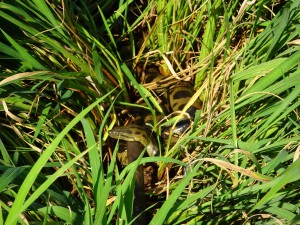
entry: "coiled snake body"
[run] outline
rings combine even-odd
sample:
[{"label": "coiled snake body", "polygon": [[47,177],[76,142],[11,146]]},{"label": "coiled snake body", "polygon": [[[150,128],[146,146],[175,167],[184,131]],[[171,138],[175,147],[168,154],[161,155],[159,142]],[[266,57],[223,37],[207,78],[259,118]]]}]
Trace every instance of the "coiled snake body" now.
[{"label": "coiled snake body", "polygon": [[[115,127],[109,131],[109,136],[113,138],[131,142],[136,141],[141,143],[147,150],[149,156],[155,156],[158,152],[158,147],[154,138],[147,129],[143,126],[135,124],[131,124],[127,126],[121,126]],[[168,92],[168,102],[172,112],[179,112],[183,109],[194,93],[192,85],[188,82],[181,82],[172,87]],[[200,109],[201,106],[199,101],[195,101],[187,110],[186,112],[189,116],[189,119],[185,119],[178,123],[172,133],[180,134],[184,132],[187,128],[190,121],[194,118],[196,110]]]}]

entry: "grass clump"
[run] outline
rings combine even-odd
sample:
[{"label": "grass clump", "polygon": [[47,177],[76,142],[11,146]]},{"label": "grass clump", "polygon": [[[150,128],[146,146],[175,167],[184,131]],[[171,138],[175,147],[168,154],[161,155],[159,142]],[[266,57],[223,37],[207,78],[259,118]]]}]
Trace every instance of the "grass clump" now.
[{"label": "grass clump", "polygon": [[[197,1],[152,1],[139,3],[132,1],[78,1],[2,0],[0,4],[0,77],[1,110],[0,149],[0,191],[0,224],[32,224],[36,223],[55,224],[128,224],[132,221],[133,183],[134,173],[139,164],[151,162],[160,163],[159,171],[164,173],[147,193],[147,212],[149,224],[221,224],[225,223],[250,224],[276,223],[281,224],[295,224],[299,222],[299,112],[299,62],[298,40],[299,1]],[[188,104],[200,98],[203,109],[197,113],[192,127],[174,146],[163,148],[159,157],[140,157],[137,161],[123,168],[117,165],[117,153],[120,146],[108,139],[108,131],[117,124],[124,125],[134,110],[135,100],[141,97],[152,114],[157,114],[161,105],[156,95],[161,83],[143,84],[143,74],[151,66],[159,67],[167,76],[161,84],[171,84],[178,80],[190,80],[194,82],[195,94]]]}]

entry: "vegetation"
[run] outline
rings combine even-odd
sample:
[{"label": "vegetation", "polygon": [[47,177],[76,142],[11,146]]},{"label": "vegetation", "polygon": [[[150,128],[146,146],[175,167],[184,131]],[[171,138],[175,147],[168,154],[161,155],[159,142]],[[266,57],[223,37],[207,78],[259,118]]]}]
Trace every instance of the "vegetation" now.
[{"label": "vegetation", "polygon": [[[147,194],[147,213],[150,224],[299,224],[300,197],[299,192],[300,171],[299,148],[300,135],[299,100],[300,93],[299,42],[300,1],[294,0],[286,1],[266,0],[248,1],[228,0],[188,1],[162,0],[137,3],[136,1],[83,1],[1,0],[0,5],[0,92],[1,96],[0,115],[0,224],[128,224],[132,221],[133,183],[134,173],[138,165],[144,163],[158,163],[161,176]],[[141,73],[148,65],[160,65],[173,80],[180,79],[193,79],[196,93],[187,105],[200,98],[202,102],[202,110],[196,114],[192,129],[182,136],[175,146],[160,147],[161,153],[159,157],[142,157],[124,168],[116,163],[119,145],[108,138],[108,131],[114,126],[126,122],[136,99],[141,96],[147,105],[148,110],[154,115],[162,109],[153,91],[158,87],[141,83]],[[155,126],[158,136],[160,132],[160,126]],[[130,112],[123,114],[122,109],[126,109]],[[163,123],[175,123],[172,119]]]}]

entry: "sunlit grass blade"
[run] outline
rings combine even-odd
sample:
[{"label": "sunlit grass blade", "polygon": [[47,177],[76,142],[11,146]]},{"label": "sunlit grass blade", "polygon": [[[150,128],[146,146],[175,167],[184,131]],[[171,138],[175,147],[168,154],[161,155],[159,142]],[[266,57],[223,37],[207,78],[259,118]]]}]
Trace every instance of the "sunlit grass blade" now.
[{"label": "sunlit grass blade", "polygon": [[70,167],[85,155],[89,150],[88,148],[87,150],[78,155],[71,160],[66,163],[67,164],[62,165],[60,169],[52,175],[41,185],[40,185],[38,189],[34,191],[31,195],[24,203],[20,208],[19,211],[25,211],[38,197],[52,185],[55,180],[59,177]]},{"label": "sunlit grass blade", "polygon": [[264,205],[273,198],[276,193],[287,184],[293,182],[294,182],[300,179],[300,175],[298,171],[299,171],[300,167],[300,160],[297,160],[297,161],[293,163],[285,170],[283,174],[274,180],[273,185],[269,192],[257,203],[255,205],[251,210],[250,212],[251,212],[258,208],[263,206]]},{"label": "sunlit grass blade", "polygon": [[286,60],[280,64],[276,67],[270,72],[262,78],[256,83],[246,91],[243,94],[243,96],[245,96],[251,93],[258,92],[263,90],[275,82],[278,78],[283,76],[284,74],[285,73],[290,70],[296,66],[299,60],[300,56],[300,52],[296,52]]},{"label": "sunlit grass blade", "polygon": [[[199,191],[198,193],[192,194],[185,199],[175,205],[169,212],[171,216],[167,219],[167,223],[170,224],[179,224],[188,220],[189,220],[189,216],[192,212],[190,211],[192,211],[189,207],[189,206],[193,206],[193,202],[200,201],[204,198],[212,193],[213,189],[215,189],[217,185],[212,185]],[[195,220],[188,222],[195,222],[199,219],[200,221],[201,217],[200,215],[200,218],[195,218]],[[197,215],[199,212],[197,209],[196,211]],[[186,216],[185,214],[186,211]]]},{"label": "sunlit grass blade", "polygon": [[70,211],[70,209],[59,206],[50,206],[48,207],[40,208],[38,211],[41,213],[46,214],[48,213],[52,215],[56,216],[61,219],[66,223],[73,224],[83,222],[83,220],[82,216],[77,214],[76,212]]},{"label": "sunlit grass blade", "polygon": [[94,223],[97,224],[107,224],[107,208],[106,203],[108,202],[109,194],[110,193],[113,179],[113,172],[115,168],[117,151],[115,150],[113,154],[112,159],[107,172],[108,176],[106,178],[105,183],[99,184],[101,183],[97,184],[100,186],[101,185],[102,187],[100,191],[96,193],[101,196],[99,196],[99,200],[97,206],[97,211],[95,214],[95,219]]},{"label": "sunlit grass blade", "polygon": [[45,1],[33,0],[32,0],[36,7],[35,11],[42,13],[47,19],[49,21],[50,21],[54,29],[59,30],[57,31],[63,35],[61,36],[65,36],[65,35],[62,28],[62,23],[60,22],[54,17],[53,12],[48,6]]},{"label": "sunlit grass blade", "polygon": [[110,94],[109,92],[107,95],[102,98],[101,98],[82,111],[78,116],[73,119],[67,126],[55,139],[52,143],[44,152],[40,157],[39,159],[34,165],[28,174],[26,178],[25,177],[26,182],[23,183],[19,190],[17,198],[16,198],[12,207],[9,213],[5,224],[15,224],[18,216],[22,211],[22,207],[24,203],[26,197],[32,185],[42,168],[45,164],[59,143],[68,131],[86,115],[92,109]]},{"label": "sunlit grass blade", "polygon": [[86,137],[87,145],[88,148],[92,150],[89,151],[89,162],[91,167],[92,179],[94,181],[98,180],[100,169],[100,161],[98,158],[98,150],[96,145],[96,141],[93,134],[92,130],[87,120],[82,118],[81,123],[83,126],[85,137]]},{"label": "sunlit grass blade", "polygon": [[294,89],[282,102],[272,114],[263,124],[257,132],[257,136],[258,135],[266,130],[277,122],[281,120],[289,113],[298,108],[299,104],[299,101],[298,103],[293,105],[293,107],[288,107],[293,101],[299,98],[300,92],[300,86],[298,85],[296,85]]},{"label": "sunlit grass blade", "polygon": [[196,175],[201,164],[199,163],[190,171],[189,171],[186,177],[182,179],[182,180],[177,186],[170,196],[164,203],[153,218],[150,223],[150,224],[157,225],[163,224],[166,219],[167,218],[168,218],[170,210],[171,210],[175,203],[178,198],[184,189],[189,183],[192,178]]}]

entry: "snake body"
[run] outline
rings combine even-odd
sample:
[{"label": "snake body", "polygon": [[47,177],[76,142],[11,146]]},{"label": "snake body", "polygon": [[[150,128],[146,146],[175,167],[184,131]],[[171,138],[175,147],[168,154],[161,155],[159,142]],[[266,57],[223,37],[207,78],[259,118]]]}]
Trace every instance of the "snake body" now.
[{"label": "snake body", "polygon": [[147,148],[147,153],[148,151],[149,156],[153,156],[157,154],[158,150],[157,144],[156,143],[154,139],[150,134],[144,127],[134,124],[126,126],[119,126],[114,128],[110,131],[109,132],[109,136],[113,138],[127,141],[131,142],[135,141],[140,142],[143,146]]},{"label": "snake body", "polygon": [[[158,148],[156,140],[151,134],[154,133],[148,131],[145,124],[151,120],[151,115],[144,115],[144,122],[136,121],[129,125],[125,126],[118,126],[109,131],[109,136],[112,138],[127,141],[127,158],[129,163],[135,161],[141,153],[144,147],[146,148],[149,156],[155,156],[158,152]],[[171,113],[181,112],[194,94],[193,86],[187,82],[180,82],[166,90],[167,95],[166,97],[168,105],[162,108],[169,109]],[[135,172],[135,182],[133,210],[133,218],[138,217],[132,224],[135,225],[146,225],[147,223],[145,213],[144,214],[146,208],[144,190],[144,174],[143,165],[140,165]],[[165,129],[164,134],[168,137],[171,135],[180,134],[184,133],[190,126],[190,121],[193,120],[197,109],[201,108],[200,101],[195,101],[185,112],[189,117],[181,120],[174,127]],[[149,75],[159,80],[159,78],[155,77],[155,71]]]},{"label": "snake body", "polygon": [[[143,126],[138,125],[134,124],[130,124],[132,125],[114,127],[109,133],[109,136],[113,138],[131,142],[136,141],[141,143],[147,150],[149,156],[155,156],[158,152],[158,148],[155,139],[151,136],[149,131]],[[182,111],[186,104],[194,94],[193,86],[188,82],[180,82],[167,90],[169,108],[170,108],[172,112],[178,112]],[[200,109],[201,106],[199,101],[195,101],[187,110],[186,112],[189,116],[189,118],[184,119],[178,122],[174,129],[170,133],[177,134],[181,134],[189,127],[190,121],[194,118],[196,110]]]}]

